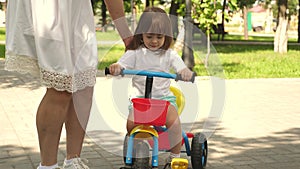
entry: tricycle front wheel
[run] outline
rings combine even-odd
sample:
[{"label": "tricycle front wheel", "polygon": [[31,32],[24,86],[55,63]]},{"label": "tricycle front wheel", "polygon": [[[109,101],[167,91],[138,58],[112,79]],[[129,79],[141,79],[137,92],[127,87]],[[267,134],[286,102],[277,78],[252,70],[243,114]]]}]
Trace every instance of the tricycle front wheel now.
[{"label": "tricycle front wheel", "polygon": [[[134,169],[146,169],[150,168],[149,163],[150,158],[149,153],[149,147],[147,143],[146,143],[142,140],[138,139],[134,139],[134,145],[132,157],[132,163],[131,167]],[[123,149],[123,155],[124,163],[126,163],[126,159],[128,140],[128,135],[126,135],[124,140]]]},{"label": "tricycle front wheel", "polygon": [[192,140],[191,147],[191,158],[192,168],[195,169],[204,169],[206,165],[207,162],[208,148],[206,136],[202,133],[196,133],[193,138]]}]

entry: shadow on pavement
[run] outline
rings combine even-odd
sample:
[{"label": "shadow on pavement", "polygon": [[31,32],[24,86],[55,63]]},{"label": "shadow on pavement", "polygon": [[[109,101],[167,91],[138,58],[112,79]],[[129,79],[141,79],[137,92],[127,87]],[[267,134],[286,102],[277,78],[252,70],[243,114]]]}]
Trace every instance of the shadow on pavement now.
[{"label": "shadow on pavement", "polygon": [[[293,128],[288,130],[280,132],[276,132],[269,136],[254,138],[243,139],[231,137],[217,133],[225,129],[218,129],[208,141],[209,145],[209,153],[207,169],[230,168],[245,168],[266,169],[264,168],[280,169],[284,168],[295,169],[300,166],[299,157],[300,159],[300,128]],[[123,136],[112,131],[96,131],[91,134],[96,135],[95,139],[86,138],[81,157],[89,159],[89,165],[93,168],[107,169],[110,168],[118,168],[123,165],[123,158],[113,153],[113,149],[117,149],[123,145]],[[1,156],[0,157],[0,168],[27,168],[25,169],[35,168],[39,162],[39,153],[28,147],[22,147],[14,145],[5,145],[0,147]],[[65,155],[65,143],[63,140],[60,144],[59,163],[61,165]],[[107,147],[103,147],[104,144]],[[106,151],[110,149],[112,151]]]},{"label": "shadow on pavement", "polygon": [[231,137],[221,134],[217,131],[210,139],[209,144],[209,151],[210,155],[208,161],[208,168],[222,168],[226,166],[233,166],[233,168],[246,168],[244,167],[259,169],[264,169],[269,168],[276,169],[276,168],[280,169],[285,168],[294,169],[299,168],[300,164],[299,160],[300,156],[300,128],[293,128],[288,130],[280,132],[275,132],[271,135],[262,137],[254,138],[247,138],[243,139]]},{"label": "shadow on pavement", "polygon": [[33,77],[29,74],[21,74],[16,72],[12,72],[4,70],[4,59],[0,59],[0,88],[20,87],[28,88],[34,90],[34,89],[38,89],[41,85],[40,84],[39,78],[35,77]]}]

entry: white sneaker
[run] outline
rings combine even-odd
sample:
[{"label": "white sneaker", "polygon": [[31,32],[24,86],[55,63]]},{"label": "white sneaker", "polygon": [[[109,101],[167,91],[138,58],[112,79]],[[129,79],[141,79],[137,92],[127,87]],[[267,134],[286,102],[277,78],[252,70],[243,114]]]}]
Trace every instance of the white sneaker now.
[{"label": "white sneaker", "polygon": [[41,166],[41,164],[38,164],[40,165],[36,168],[39,169],[47,168],[56,169],[63,169],[57,165],[58,164],[51,166]]},{"label": "white sneaker", "polygon": [[77,158],[73,158],[71,163],[69,164],[64,163],[63,165],[63,169],[89,169],[89,167],[85,164],[89,162],[85,159]]}]

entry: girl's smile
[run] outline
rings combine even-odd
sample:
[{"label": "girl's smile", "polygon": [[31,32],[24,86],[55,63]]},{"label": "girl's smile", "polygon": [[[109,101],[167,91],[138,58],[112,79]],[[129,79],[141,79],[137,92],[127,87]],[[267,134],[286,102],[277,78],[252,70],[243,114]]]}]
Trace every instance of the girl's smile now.
[{"label": "girl's smile", "polygon": [[165,40],[165,36],[160,34],[144,33],[143,36],[143,40],[144,44],[148,49],[153,50],[157,50],[161,48],[164,44]]}]

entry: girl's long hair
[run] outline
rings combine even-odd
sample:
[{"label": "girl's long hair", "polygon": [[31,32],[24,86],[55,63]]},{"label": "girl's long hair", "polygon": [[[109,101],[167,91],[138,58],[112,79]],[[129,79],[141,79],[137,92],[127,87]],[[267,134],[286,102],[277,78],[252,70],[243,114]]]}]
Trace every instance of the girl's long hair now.
[{"label": "girl's long hair", "polygon": [[143,43],[142,34],[146,33],[150,33],[157,34],[165,35],[165,40],[164,45],[160,48],[165,50],[169,49],[173,41],[172,34],[173,36],[172,31],[171,22],[167,14],[163,9],[156,7],[150,7],[146,8],[141,16],[138,24],[134,34],[133,39],[129,45],[127,49],[132,50],[134,50],[140,47]]}]

